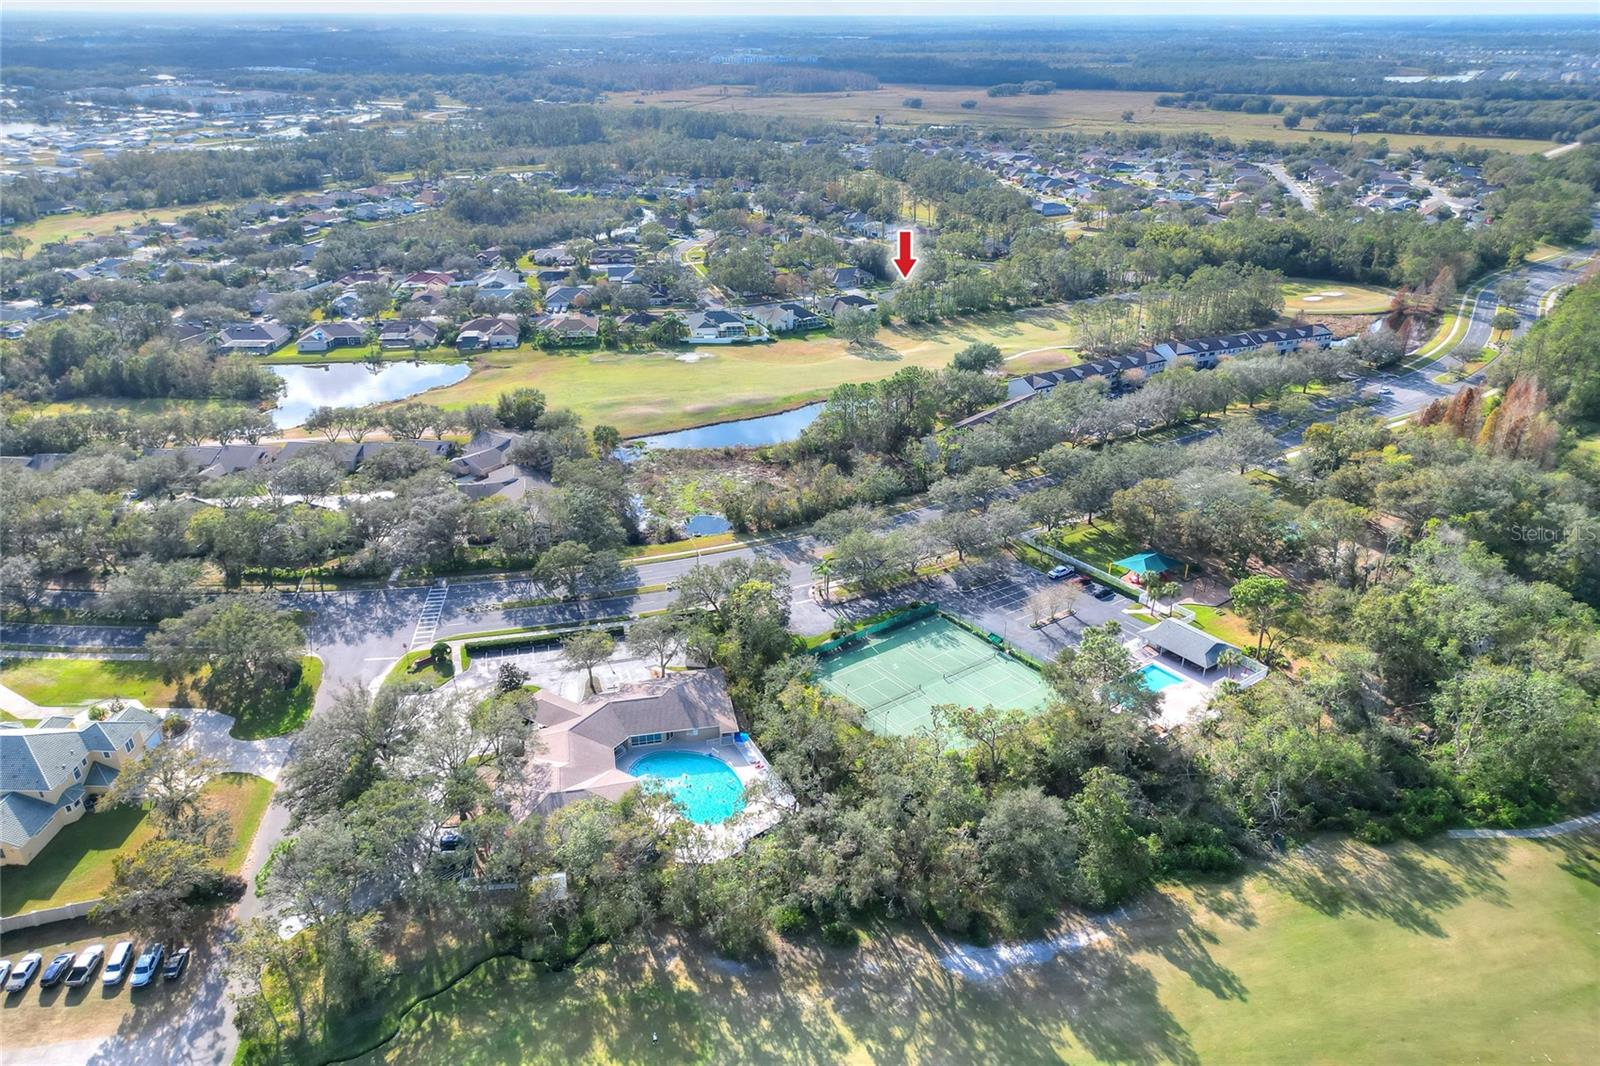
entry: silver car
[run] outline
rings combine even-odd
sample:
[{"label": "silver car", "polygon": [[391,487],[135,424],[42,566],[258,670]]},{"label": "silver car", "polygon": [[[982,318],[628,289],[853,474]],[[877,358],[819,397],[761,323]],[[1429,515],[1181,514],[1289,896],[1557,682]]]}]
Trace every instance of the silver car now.
[{"label": "silver car", "polygon": [[95,944],[86,948],[78,954],[67,974],[65,982],[68,987],[83,987],[90,982],[104,959],[105,949],[103,944]]}]

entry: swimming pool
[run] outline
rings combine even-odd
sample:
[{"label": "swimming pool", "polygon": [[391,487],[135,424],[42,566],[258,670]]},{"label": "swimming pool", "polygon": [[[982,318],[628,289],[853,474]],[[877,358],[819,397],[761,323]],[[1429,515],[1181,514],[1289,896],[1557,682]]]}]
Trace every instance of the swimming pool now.
[{"label": "swimming pool", "polygon": [[1139,672],[1145,687],[1153,693],[1158,693],[1167,688],[1182,683],[1183,679],[1160,665],[1153,663],[1147,663]]},{"label": "swimming pool", "polygon": [[627,772],[644,781],[659,787],[681,805],[689,821],[703,825],[717,824],[726,821],[742,808],[744,788],[737,775],[727,764],[716,758],[691,752],[665,751],[644,755],[627,768]]}]

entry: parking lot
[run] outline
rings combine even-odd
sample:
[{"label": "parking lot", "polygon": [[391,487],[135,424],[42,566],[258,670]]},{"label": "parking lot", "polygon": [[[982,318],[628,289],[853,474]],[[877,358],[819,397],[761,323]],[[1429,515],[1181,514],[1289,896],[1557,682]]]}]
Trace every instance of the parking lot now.
[{"label": "parking lot", "polygon": [[1002,637],[1007,642],[1041,661],[1053,660],[1063,648],[1076,644],[1084,627],[1111,621],[1128,624],[1122,612],[1133,603],[1119,594],[1104,602],[1082,594],[1073,605],[1074,615],[1038,629],[1030,628],[1035,616],[1028,606],[1029,597],[1053,584],[1044,574],[1006,555],[893,589],[879,596],[865,597],[836,610],[843,619],[863,618],[888,607],[918,600],[936,602],[946,611]]},{"label": "parking lot", "polygon": [[[109,1060],[105,1053],[119,1044],[118,1035],[140,1032],[140,1047],[151,1048],[150,1034],[168,1033],[169,1062],[190,1061],[183,1052],[197,1004],[210,1003],[208,1010],[220,1010],[221,974],[211,955],[198,945],[181,979],[172,983],[159,977],[146,987],[134,989],[129,979],[114,987],[103,986],[100,969],[84,987],[70,988],[63,984],[41,989],[38,976],[23,991],[0,995],[0,1033],[4,1033],[0,1061],[38,1065]],[[77,953],[92,944],[104,944],[108,957],[117,940],[134,939],[137,951],[143,946],[130,934],[92,928],[85,920],[76,920],[8,933],[0,941],[0,955],[15,964],[30,951],[42,954],[40,975],[58,953]],[[145,1061],[136,1056],[124,1057],[119,1053],[115,1061]]]}]

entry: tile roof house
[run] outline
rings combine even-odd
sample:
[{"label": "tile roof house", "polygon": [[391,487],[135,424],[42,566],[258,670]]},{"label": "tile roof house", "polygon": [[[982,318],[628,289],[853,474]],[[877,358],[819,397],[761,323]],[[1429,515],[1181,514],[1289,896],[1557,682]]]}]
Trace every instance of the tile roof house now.
[{"label": "tile roof house", "polygon": [[100,721],[53,716],[32,727],[0,723],[0,865],[24,865],[32,861],[62,827],[84,816],[86,796],[103,794],[115,780],[121,768],[161,742],[160,718],[139,708],[121,708]]},{"label": "tile roof house", "polygon": [[547,812],[570,802],[593,797],[616,800],[640,782],[617,766],[632,750],[676,740],[716,740],[738,732],[737,720],[721,669],[684,672],[634,684],[575,703],[547,689],[537,694],[540,745],[530,757],[531,780],[544,782],[530,809]]},{"label": "tile roof house", "polygon": [[292,335],[289,329],[276,322],[236,323],[224,326],[219,330],[216,343],[219,350],[226,352],[239,352],[258,355],[268,355],[286,345]]}]

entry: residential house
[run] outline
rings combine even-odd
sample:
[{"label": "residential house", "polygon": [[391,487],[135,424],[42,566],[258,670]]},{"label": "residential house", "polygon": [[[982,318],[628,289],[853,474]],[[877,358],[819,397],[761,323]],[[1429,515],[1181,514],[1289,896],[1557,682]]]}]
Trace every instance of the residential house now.
[{"label": "residential house", "polygon": [[408,274],[399,284],[398,289],[403,292],[413,292],[433,288],[447,288],[456,281],[453,275],[438,271],[419,271]]},{"label": "residential house", "polygon": [[366,343],[367,330],[359,323],[343,320],[334,320],[314,324],[300,335],[297,344],[298,350],[303,353],[321,353],[342,347],[360,347]]},{"label": "residential house", "polygon": [[[559,286],[548,291],[543,298],[544,308],[551,313],[564,313],[576,306],[585,305],[593,292],[588,286]],[[580,297],[584,298],[580,304]]]},{"label": "residential house", "polygon": [[438,341],[440,330],[436,324],[425,320],[392,319],[379,322],[378,341],[380,348],[387,350],[408,349],[420,350],[433,347]]},{"label": "residential house", "polygon": [[725,340],[745,338],[748,334],[746,322],[738,313],[725,309],[712,309],[689,314],[685,320],[692,340]]},{"label": "residential house", "polygon": [[772,332],[784,332],[801,331],[822,328],[827,324],[824,318],[805,306],[795,302],[784,302],[750,308],[743,311],[746,316],[759,322]]},{"label": "residential house", "polygon": [[832,283],[834,287],[842,290],[866,288],[876,284],[877,278],[868,272],[856,267],[845,267],[835,269],[832,276]]},{"label": "residential house", "polygon": [[286,345],[293,334],[289,329],[276,322],[255,322],[251,323],[235,323],[224,326],[218,331],[216,344],[218,349],[223,352],[268,355]]},{"label": "residential house", "polygon": [[0,865],[27,865],[63,827],[84,816],[87,797],[105,794],[125,766],[161,742],[160,718],[146,710],[124,707],[95,722],[87,713],[78,717],[52,716],[29,728],[12,722],[0,723]]},{"label": "residential house", "polygon": [[518,345],[520,337],[520,325],[517,316],[508,314],[493,316],[481,316],[472,319],[463,324],[457,335],[456,346],[460,351],[471,351],[514,348]]},{"label": "residential house", "polygon": [[598,317],[581,312],[545,315],[536,322],[538,328],[554,336],[560,340],[573,342],[597,339],[599,322]]},{"label": "residential house", "polygon": [[837,316],[841,311],[848,309],[861,310],[872,312],[879,310],[876,302],[862,295],[853,293],[848,293],[837,297],[826,303],[829,314]]}]

